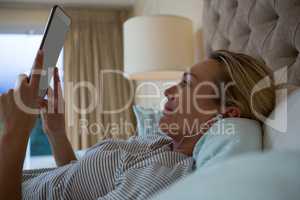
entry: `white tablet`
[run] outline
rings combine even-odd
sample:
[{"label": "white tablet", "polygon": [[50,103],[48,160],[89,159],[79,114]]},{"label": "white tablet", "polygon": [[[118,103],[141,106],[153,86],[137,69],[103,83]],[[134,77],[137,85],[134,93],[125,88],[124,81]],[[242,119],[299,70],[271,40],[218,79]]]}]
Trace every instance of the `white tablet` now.
[{"label": "white tablet", "polygon": [[53,69],[56,65],[61,51],[64,45],[64,42],[71,23],[71,19],[66,14],[61,7],[55,5],[52,9],[45,29],[43,38],[40,47],[41,50],[43,50],[44,56],[43,72],[41,76],[39,90],[39,96],[43,98],[46,94],[53,75]]}]

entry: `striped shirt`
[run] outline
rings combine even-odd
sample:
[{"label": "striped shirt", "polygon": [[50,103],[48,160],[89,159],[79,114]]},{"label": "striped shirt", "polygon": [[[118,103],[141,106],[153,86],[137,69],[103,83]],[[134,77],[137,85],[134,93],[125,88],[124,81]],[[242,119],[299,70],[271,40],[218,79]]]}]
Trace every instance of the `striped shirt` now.
[{"label": "striped shirt", "polygon": [[85,200],[115,200],[140,199],[144,200],[150,198],[159,191],[166,188],[179,179],[189,174],[194,169],[194,162],[193,158],[171,150],[171,141],[169,138],[160,136],[146,136],[144,137],[132,137],[127,140],[106,140],[89,149],[82,158],[67,165],[52,169],[45,169],[24,171],[22,187],[23,199],[47,199],[60,200],[64,199]]}]

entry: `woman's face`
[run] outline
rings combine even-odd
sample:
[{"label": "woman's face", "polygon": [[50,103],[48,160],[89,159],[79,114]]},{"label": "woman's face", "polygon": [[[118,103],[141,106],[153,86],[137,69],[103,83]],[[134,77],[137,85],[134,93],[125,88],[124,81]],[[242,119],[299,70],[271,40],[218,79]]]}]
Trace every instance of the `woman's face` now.
[{"label": "woman's face", "polygon": [[213,117],[218,113],[220,105],[219,101],[220,97],[218,88],[221,86],[215,84],[222,75],[222,67],[217,61],[211,59],[195,65],[188,71],[184,74],[180,83],[169,88],[164,92],[168,100],[164,109],[164,114],[160,121],[160,129],[173,139],[179,141],[183,135],[189,135],[199,133],[200,129],[200,125]]}]

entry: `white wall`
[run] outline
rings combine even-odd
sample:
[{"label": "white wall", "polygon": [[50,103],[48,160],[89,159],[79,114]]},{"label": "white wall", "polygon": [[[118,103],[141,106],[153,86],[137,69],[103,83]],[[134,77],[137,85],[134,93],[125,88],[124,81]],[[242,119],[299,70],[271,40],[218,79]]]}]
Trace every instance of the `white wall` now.
[{"label": "white wall", "polygon": [[135,0],[134,9],[134,16],[150,15],[161,14],[167,14],[183,16],[188,18],[192,20],[194,24],[195,46],[195,62],[198,62],[204,58],[203,46],[202,35],[202,18],[203,0]]}]

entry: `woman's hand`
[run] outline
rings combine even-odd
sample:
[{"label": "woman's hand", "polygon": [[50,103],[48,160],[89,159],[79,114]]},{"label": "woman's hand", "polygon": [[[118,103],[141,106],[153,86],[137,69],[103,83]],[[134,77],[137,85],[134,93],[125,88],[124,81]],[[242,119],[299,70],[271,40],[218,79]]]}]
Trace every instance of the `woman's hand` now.
[{"label": "woman's hand", "polygon": [[32,75],[30,80],[26,75],[20,75],[15,89],[4,94],[0,95],[0,120],[2,120],[4,124],[4,133],[0,138],[0,199],[21,199],[22,195],[21,183],[22,179],[22,170],[27,146],[31,129],[33,128],[38,113],[37,106],[38,91],[39,89],[40,74],[43,64],[43,56],[42,52],[39,52],[36,58],[34,67],[32,71]]},{"label": "woman's hand", "polygon": [[64,101],[62,93],[62,89],[59,76],[58,70],[59,69],[55,68],[54,73],[54,91],[50,86],[48,89],[48,100],[40,99],[39,104],[41,111],[42,120],[43,124],[43,128],[44,132],[48,135],[49,138],[53,138],[54,139],[62,136],[66,134],[65,127]]},{"label": "woman's hand", "polygon": [[31,79],[23,74],[19,76],[18,81],[14,90],[12,89],[7,92],[7,93],[0,95],[0,119],[4,124],[4,133],[13,133],[20,132],[24,133],[29,134],[35,123],[38,112],[39,114],[37,101],[38,99],[38,94],[40,77],[40,73],[42,69],[43,63],[43,56],[42,52],[39,52],[35,61],[35,64],[32,73]]},{"label": "woman's hand", "polygon": [[69,164],[72,160],[76,160],[75,154],[67,137],[66,133],[65,124],[64,103],[58,70],[59,69],[55,68],[54,73],[54,92],[51,87],[48,90],[48,100],[40,100],[39,104],[40,104],[42,120],[43,124],[43,128],[48,137],[55,160],[58,166],[63,166],[61,165]]}]

